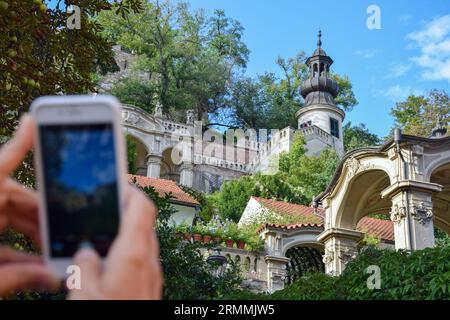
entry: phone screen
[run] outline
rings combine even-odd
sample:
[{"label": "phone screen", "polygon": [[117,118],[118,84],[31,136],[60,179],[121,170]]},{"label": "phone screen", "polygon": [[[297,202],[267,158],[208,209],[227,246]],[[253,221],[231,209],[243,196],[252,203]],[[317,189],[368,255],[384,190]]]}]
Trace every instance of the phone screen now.
[{"label": "phone screen", "polygon": [[112,124],[90,124],[88,125],[43,125],[39,126],[41,143],[47,213],[47,222],[50,241],[50,253],[52,257],[72,257],[83,242],[87,242],[96,249],[100,256],[105,256],[111,243],[117,234],[119,222],[119,213],[118,182],[116,168],[116,156]]}]

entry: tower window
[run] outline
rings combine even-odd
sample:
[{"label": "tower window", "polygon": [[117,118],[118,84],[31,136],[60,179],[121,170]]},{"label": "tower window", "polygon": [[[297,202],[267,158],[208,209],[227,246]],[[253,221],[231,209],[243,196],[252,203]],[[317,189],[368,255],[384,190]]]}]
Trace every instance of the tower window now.
[{"label": "tower window", "polygon": [[333,118],[330,118],[330,134],[335,137],[338,138],[339,138],[339,121]]}]

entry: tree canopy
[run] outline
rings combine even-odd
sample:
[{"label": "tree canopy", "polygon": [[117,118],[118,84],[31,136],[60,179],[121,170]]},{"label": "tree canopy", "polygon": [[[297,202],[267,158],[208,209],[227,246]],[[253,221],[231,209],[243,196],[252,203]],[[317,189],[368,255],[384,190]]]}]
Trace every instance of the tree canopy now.
[{"label": "tree canopy", "polygon": [[313,197],[317,195],[325,189],[329,182],[339,162],[339,157],[336,152],[329,149],[323,150],[319,156],[309,156],[305,154],[306,150],[304,140],[300,134],[296,134],[292,148],[290,152],[281,154],[279,160],[279,171],[273,175],[264,175],[260,173],[250,176],[246,176],[242,177],[238,180],[228,181],[223,184],[220,191],[210,197],[217,208],[219,213],[223,218],[238,221],[240,218],[250,197],[254,196],[300,204],[310,205]]},{"label": "tree canopy", "polygon": [[400,128],[404,133],[414,135],[428,137],[439,121],[441,122],[443,126],[447,127],[450,120],[450,98],[447,92],[443,90],[438,90],[434,89],[429,92],[428,95],[410,95],[405,101],[399,102],[391,109],[391,114],[394,118],[395,122],[394,126]]},{"label": "tree canopy", "polygon": [[159,2],[145,4],[144,11],[129,15],[125,21],[111,12],[101,13],[97,20],[103,27],[103,34],[112,42],[121,45],[123,49],[139,55],[134,67],[137,72],[146,72],[154,81],[154,86],[157,96],[163,107],[164,112],[175,118],[181,117],[183,110],[194,109],[199,120],[207,113],[214,113],[224,105],[228,81],[235,68],[245,67],[248,57],[249,51],[246,46],[241,40],[243,28],[238,21],[228,18],[222,10],[216,10],[212,16],[207,16],[201,11],[191,11],[186,3],[181,2],[175,5],[170,2],[159,3]]},{"label": "tree canopy", "polygon": [[365,124],[359,124],[353,127],[350,121],[347,124],[343,126],[343,130],[344,146],[345,151],[350,151],[357,148],[373,146],[380,144],[381,140],[376,134],[370,133]]}]

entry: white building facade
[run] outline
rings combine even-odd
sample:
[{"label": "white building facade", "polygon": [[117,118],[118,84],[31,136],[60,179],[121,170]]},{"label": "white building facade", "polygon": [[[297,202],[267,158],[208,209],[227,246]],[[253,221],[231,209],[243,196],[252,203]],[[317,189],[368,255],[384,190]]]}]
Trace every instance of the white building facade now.
[{"label": "white building facade", "polygon": [[[300,90],[306,104],[296,113],[298,128],[272,129],[262,135],[259,131],[258,140],[255,130],[237,131],[228,136],[216,130],[208,130],[204,132],[202,122],[194,122],[194,112],[188,109],[185,123],[171,121],[162,112],[162,108],[157,102],[153,115],[135,106],[123,105],[123,127],[125,132],[137,145],[136,174],[156,178],[170,179],[203,192],[213,192],[219,189],[224,181],[259,172],[271,174],[277,171],[278,158],[281,153],[290,151],[293,141],[295,132],[299,132],[304,136],[308,155],[318,155],[324,148],[331,148],[342,156],[344,152],[342,126],[345,115],[344,111],[337,107],[334,101],[339,88],[330,75],[330,67],[333,62],[321,47],[321,36],[319,32],[318,48],[306,62],[310,70],[309,78],[305,80]],[[132,54],[122,52],[119,47],[115,47],[117,63],[121,71],[107,76],[100,86],[100,91],[107,92],[120,80],[130,75],[130,67],[135,59]],[[149,76],[141,73],[140,77],[148,80]]]}]

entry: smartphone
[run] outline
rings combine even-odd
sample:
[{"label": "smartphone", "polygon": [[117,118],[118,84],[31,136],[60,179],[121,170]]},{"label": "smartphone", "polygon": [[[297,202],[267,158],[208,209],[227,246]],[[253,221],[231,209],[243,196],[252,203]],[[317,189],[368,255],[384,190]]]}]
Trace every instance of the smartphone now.
[{"label": "smartphone", "polygon": [[117,234],[123,203],[123,188],[126,182],[126,164],[124,140],[121,128],[121,105],[114,97],[98,95],[95,96],[51,96],[38,98],[31,104],[31,112],[36,124],[34,156],[40,203],[39,209],[43,255],[46,263],[61,277],[68,276],[68,268],[72,263],[72,258],[81,246],[89,246],[95,249],[102,258],[106,255],[111,244]]}]

